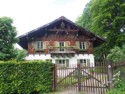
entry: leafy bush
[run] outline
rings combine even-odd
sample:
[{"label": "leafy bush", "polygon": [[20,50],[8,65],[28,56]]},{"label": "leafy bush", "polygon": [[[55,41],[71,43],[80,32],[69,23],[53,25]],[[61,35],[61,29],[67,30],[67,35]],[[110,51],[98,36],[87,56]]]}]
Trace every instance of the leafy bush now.
[{"label": "leafy bush", "polygon": [[119,47],[117,46],[110,50],[110,54],[108,54],[107,59],[111,60],[116,63],[125,61],[125,44],[123,45],[121,46],[123,47]]},{"label": "leafy bush", "polygon": [[108,92],[108,94],[125,94],[125,80],[123,80],[119,82],[118,83],[116,86],[115,84],[115,88]]},{"label": "leafy bush", "polygon": [[8,62],[0,62],[0,94],[36,94],[32,92],[39,92],[39,94],[44,94],[48,92],[52,91],[52,82],[53,78],[52,67],[53,66],[52,63],[48,62],[38,61],[27,61],[19,63],[18,61],[18,63],[12,61]]},{"label": "leafy bush", "polygon": [[16,60],[19,61],[23,61],[27,55],[27,51],[25,50],[23,50],[17,49],[16,56]]},{"label": "leafy bush", "polygon": [[125,66],[121,66],[119,67],[115,69],[114,68],[114,73],[116,73],[120,72],[120,75],[119,76],[115,78],[114,87],[113,89],[108,92],[108,94],[125,94],[125,78],[124,80],[125,74],[125,67],[124,69]]}]

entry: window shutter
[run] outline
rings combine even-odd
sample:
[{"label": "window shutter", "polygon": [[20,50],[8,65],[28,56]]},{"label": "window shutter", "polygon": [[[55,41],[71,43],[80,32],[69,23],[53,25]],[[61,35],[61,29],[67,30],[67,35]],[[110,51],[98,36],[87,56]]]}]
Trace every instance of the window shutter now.
[{"label": "window shutter", "polygon": [[90,67],[90,59],[87,59],[87,66]]},{"label": "window shutter", "polygon": [[35,41],[34,46],[35,50],[38,50],[37,45],[37,43],[39,42]]},{"label": "window shutter", "polygon": [[65,47],[69,47],[68,42],[67,40],[65,43]]},{"label": "window shutter", "polygon": [[87,50],[89,47],[89,42],[88,41],[84,42],[85,44],[85,49]]},{"label": "window shutter", "polygon": [[59,60],[57,58],[56,63],[57,64],[59,64]]},{"label": "window shutter", "polygon": [[77,59],[77,64],[80,64],[80,59]]},{"label": "window shutter", "polygon": [[69,61],[70,60],[66,59],[66,67],[69,67]]},{"label": "window shutter", "polygon": [[76,41],[76,49],[80,48],[79,47],[79,43],[80,42]]}]

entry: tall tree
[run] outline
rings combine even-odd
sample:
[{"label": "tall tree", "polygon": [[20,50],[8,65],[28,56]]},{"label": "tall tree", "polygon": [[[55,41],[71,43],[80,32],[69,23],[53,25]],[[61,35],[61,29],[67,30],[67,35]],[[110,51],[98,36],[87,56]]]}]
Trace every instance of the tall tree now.
[{"label": "tall tree", "polygon": [[7,60],[11,59],[15,57],[14,46],[13,44],[17,43],[18,39],[16,37],[17,34],[16,29],[12,24],[13,24],[13,20],[11,18],[7,17],[1,17],[0,20],[0,60]]},{"label": "tall tree", "polygon": [[85,7],[83,13],[76,19],[76,23],[81,26],[82,26],[87,29],[90,30],[91,26],[91,19],[92,21],[91,16],[91,7],[93,2],[91,0]]},{"label": "tall tree", "polygon": [[[91,0],[88,5],[90,6],[86,6],[85,10],[83,11],[83,15],[80,17],[84,20],[78,19],[79,24],[81,24],[83,25],[81,26],[86,27],[86,25],[89,25],[89,30],[106,39],[106,42],[104,44],[97,48],[96,53],[98,58],[100,56],[104,59],[108,54],[110,50],[111,49],[116,46],[117,46],[121,47],[125,42],[125,12],[125,0]],[[89,16],[90,20],[89,22],[85,22],[85,19],[88,19]],[[85,23],[83,24],[81,23]]]}]

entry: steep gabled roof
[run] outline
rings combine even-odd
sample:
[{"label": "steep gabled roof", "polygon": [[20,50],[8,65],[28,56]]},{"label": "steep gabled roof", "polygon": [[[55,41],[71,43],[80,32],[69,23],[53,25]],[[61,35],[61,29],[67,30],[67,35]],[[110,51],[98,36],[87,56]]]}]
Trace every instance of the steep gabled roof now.
[{"label": "steep gabled roof", "polygon": [[71,24],[69,25],[75,28],[77,28],[81,31],[86,35],[90,37],[91,38],[95,38],[96,40],[94,42],[94,46],[97,46],[104,42],[104,41],[105,40],[100,37],[89,31],[88,31],[81,27],[75,24],[75,23],[63,16],[62,16],[53,21],[49,23],[35,29],[30,31],[27,33],[20,36],[19,37],[19,43],[18,43],[22,48],[27,49],[28,43],[28,39],[36,38],[44,32],[48,30],[46,29],[53,27],[53,26],[58,24],[60,21],[64,21],[69,24]]}]

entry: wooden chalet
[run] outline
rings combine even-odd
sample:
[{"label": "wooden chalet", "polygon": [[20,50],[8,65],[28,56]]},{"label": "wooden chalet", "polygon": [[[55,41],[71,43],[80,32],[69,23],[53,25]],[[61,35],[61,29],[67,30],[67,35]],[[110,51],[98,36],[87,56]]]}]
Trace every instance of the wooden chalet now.
[{"label": "wooden chalet", "polygon": [[47,24],[33,30],[23,35],[19,36],[19,43],[18,43],[22,48],[27,50],[28,51],[28,55],[26,58],[26,60],[48,60],[54,62],[52,63],[62,64],[68,66],[68,64],[72,64],[81,63],[91,65],[93,66],[94,65],[94,61],[93,48],[103,43],[104,41],[103,39],[91,32],[86,30],[83,28],[77,25],[68,19],[63,16],[62,16],[57,19]]}]

